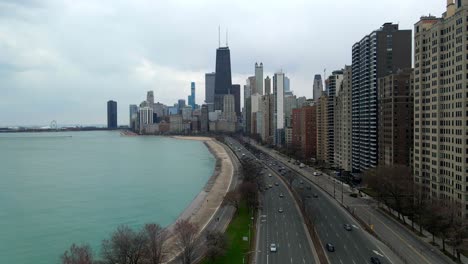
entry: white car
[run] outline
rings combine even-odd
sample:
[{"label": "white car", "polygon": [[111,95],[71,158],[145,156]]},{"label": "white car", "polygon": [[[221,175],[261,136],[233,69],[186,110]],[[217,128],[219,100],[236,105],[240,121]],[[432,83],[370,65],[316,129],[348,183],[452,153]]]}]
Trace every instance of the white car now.
[{"label": "white car", "polygon": [[276,244],[272,243],[270,246],[270,252],[277,252],[277,249]]},{"label": "white car", "polygon": [[318,176],[322,174],[319,172],[314,172],[313,174],[314,176]]}]

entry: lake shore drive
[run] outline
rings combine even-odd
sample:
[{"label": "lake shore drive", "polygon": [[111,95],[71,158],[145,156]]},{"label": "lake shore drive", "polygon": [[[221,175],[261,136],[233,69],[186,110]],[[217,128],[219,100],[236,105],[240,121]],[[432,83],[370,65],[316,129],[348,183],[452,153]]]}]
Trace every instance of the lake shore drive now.
[{"label": "lake shore drive", "polygon": [[[193,140],[202,141],[216,159],[216,164],[212,175],[201,192],[200,192],[179,216],[174,223],[167,227],[167,231],[172,231],[176,222],[180,220],[187,219],[192,223],[199,227],[199,233],[201,233],[206,227],[222,204],[223,200],[231,185],[234,175],[234,167],[233,162],[223,146],[213,138],[205,137],[183,136],[172,136],[171,138],[183,140]],[[169,263],[179,254],[174,236],[172,234],[166,241],[168,255],[167,258]]]}]

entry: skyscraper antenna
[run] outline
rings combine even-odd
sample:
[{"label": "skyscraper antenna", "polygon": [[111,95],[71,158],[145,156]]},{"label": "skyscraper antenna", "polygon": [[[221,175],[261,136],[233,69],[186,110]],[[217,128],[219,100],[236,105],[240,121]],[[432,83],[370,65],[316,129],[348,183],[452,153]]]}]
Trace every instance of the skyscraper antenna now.
[{"label": "skyscraper antenna", "polygon": [[228,29],[226,29],[226,47],[228,47]]},{"label": "skyscraper antenna", "polygon": [[218,26],[218,43],[219,49],[221,47],[220,40],[220,26]]}]

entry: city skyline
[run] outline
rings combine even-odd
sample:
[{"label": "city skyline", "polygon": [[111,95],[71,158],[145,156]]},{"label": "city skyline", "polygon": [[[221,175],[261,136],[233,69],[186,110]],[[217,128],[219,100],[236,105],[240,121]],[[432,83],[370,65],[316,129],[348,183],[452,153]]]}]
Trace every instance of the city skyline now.
[{"label": "city skyline", "polygon": [[[149,90],[155,90],[155,100],[169,104],[188,95],[191,80],[196,82],[198,87],[204,87],[204,75],[215,70],[213,49],[218,46],[217,24],[221,25],[222,32],[229,29],[232,58],[233,83],[242,84],[250,74],[252,64],[256,61],[262,61],[271,72],[264,72],[264,76],[272,76],[275,71],[283,69],[291,79],[291,89],[299,96],[312,97],[313,80],[316,73],[323,74],[323,68],[332,69],[351,63],[350,46],[366,33],[389,21],[400,22],[401,29],[411,29],[421,15],[432,14],[439,16],[445,5],[439,1],[433,0],[433,4],[421,5],[417,2],[400,1],[406,7],[403,11],[390,8],[399,5],[392,1],[381,1],[378,6],[369,1],[354,7],[345,1],[338,3],[353,23],[341,24],[330,17],[317,15],[311,18],[308,13],[315,9],[326,8],[325,3],[276,3],[259,17],[253,32],[245,29],[251,26],[240,22],[232,16],[250,12],[242,8],[242,3],[233,4],[227,17],[220,19],[214,10],[226,4],[205,1],[197,6],[192,3],[184,3],[187,7],[177,16],[168,20],[164,17],[155,19],[151,12],[157,12],[158,8],[170,10],[182,6],[181,2],[171,4],[146,2],[114,4],[111,9],[104,4],[84,1],[60,5],[54,2],[23,1],[15,3],[0,3],[1,9],[6,11],[0,14],[0,43],[4,45],[0,70],[3,82],[0,103],[0,126],[31,125],[47,125],[54,119],[60,124],[105,124],[105,106],[102,102],[112,99],[119,103],[119,124],[125,123],[129,104],[141,100],[140,94]],[[282,44],[271,41],[276,35],[270,28],[275,24],[271,18],[280,15],[295,20],[283,20],[287,38]],[[188,25],[187,20],[199,20],[197,14],[188,16],[187,11],[210,6],[205,15],[211,21],[215,18],[215,24],[207,26]],[[148,27],[156,33],[165,30],[150,25],[167,25],[172,25],[167,33],[167,40],[163,41],[147,34]],[[303,45],[319,35],[332,40],[326,45]],[[11,115],[9,109],[23,107],[26,103],[34,106],[35,112],[23,111]],[[251,33],[262,31],[268,33],[253,44],[243,40],[252,38]],[[350,16],[360,6],[372,10],[364,16]],[[315,26],[325,24],[331,27],[341,26],[340,34],[330,34],[326,27]],[[182,43],[183,38],[195,38],[201,41],[191,42],[190,47]],[[116,26],[111,23],[113,16],[124,17]],[[196,101],[203,102],[205,97],[201,93]],[[68,26],[75,33],[70,35]],[[83,45],[80,39],[88,39]],[[81,19],[88,16],[86,23]],[[41,20],[43,14],[48,20]]]}]

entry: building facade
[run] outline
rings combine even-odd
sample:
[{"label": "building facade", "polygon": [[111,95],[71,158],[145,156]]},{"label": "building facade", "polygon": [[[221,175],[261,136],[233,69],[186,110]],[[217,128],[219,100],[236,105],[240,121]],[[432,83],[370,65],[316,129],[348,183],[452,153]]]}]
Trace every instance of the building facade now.
[{"label": "building facade", "polygon": [[240,85],[238,84],[233,84],[231,90],[230,94],[234,95],[235,101],[235,112],[237,116],[240,116],[241,114],[241,98],[240,94],[241,92]]},{"label": "building facade", "polygon": [[215,85],[214,108],[216,110],[223,110],[224,95],[228,94],[232,86],[231,68],[230,55],[230,51],[228,47],[221,47],[217,49],[216,58],[216,70]]},{"label": "building facade", "polygon": [[207,105],[210,112],[214,111],[214,101],[215,89],[215,85],[216,73],[206,73],[205,76],[205,104]]},{"label": "building facade", "polygon": [[414,176],[415,183],[422,187],[426,197],[436,199],[455,204],[458,216],[468,220],[468,75],[468,71],[466,67],[468,63],[467,39],[468,15],[468,0],[457,0],[455,4],[449,0],[446,13],[440,18],[431,16],[423,17],[415,24],[414,35],[414,160]]},{"label": "building facade", "polygon": [[315,102],[318,102],[319,99],[322,94],[323,90],[323,82],[320,74],[316,74],[314,78],[313,89],[313,98]]},{"label": "building facade", "polygon": [[264,94],[267,95],[271,94],[271,80],[269,76],[268,75],[265,79],[264,84]]},{"label": "building facade", "polygon": [[337,71],[333,71],[331,76],[329,76],[328,81],[328,104],[327,108],[328,114],[327,112],[328,120],[328,132],[327,136],[328,150],[328,156],[327,163],[334,166],[334,155],[335,149],[334,140],[335,136],[334,129],[334,119],[335,97],[338,92],[342,82],[343,78],[343,73],[342,69]]},{"label": "building facade", "polygon": [[129,125],[130,129],[134,129],[135,127],[133,126],[134,122],[138,115],[138,106],[133,104],[129,106]]},{"label": "building facade", "polygon": [[284,143],[284,127],[285,129],[284,122],[284,90],[285,74],[281,72],[274,74],[273,81],[273,92],[275,104],[274,111],[274,120],[273,124],[274,130],[274,144],[281,147]]},{"label": "building facade", "polygon": [[110,129],[117,129],[118,126],[117,121],[117,102],[111,100],[107,102],[107,128]]},{"label": "building facade", "polygon": [[334,164],[345,171],[352,172],[352,113],[351,115],[352,108],[352,99],[351,95],[352,83],[352,66],[345,66],[343,73],[343,79],[341,83],[341,86],[335,97],[334,126],[334,139],[335,143]]},{"label": "building facade", "polygon": [[295,149],[300,151],[302,158],[308,160],[312,158],[316,158],[317,148],[317,118],[316,105],[312,106],[306,106],[292,110],[292,144]]},{"label": "building facade", "polygon": [[188,105],[192,107],[192,109],[195,109],[196,104],[195,95],[195,82],[191,82],[191,93],[188,97]]},{"label": "building facade", "polygon": [[385,23],[381,28],[364,37],[362,40],[354,44],[352,48],[352,121],[352,157],[353,171],[360,172],[377,165],[378,157],[378,109],[377,105],[378,97],[377,80],[381,77],[395,72],[399,69],[411,68],[411,38],[412,34],[411,30],[399,30],[398,25],[390,23]]},{"label": "building facade", "polygon": [[328,134],[328,97],[325,92],[322,92],[322,96],[319,99],[319,101],[316,106],[316,111],[317,115],[316,119],[317,135],[317,160],[324,163],[328,161],[328,142],[327,144],[328,137],[327,132]]},{"label": "building facade", "polygon": [[264,83],[263,76],[263,63],[257,64],[259,63],[255,63],[255,91],[252,93],[257,93],[261,95],[265,94],[264,93],[263,88]]},{"label": "building facade", "polygon": [[379,120],[378,124],[379,128],[379,159],[378,163],[382,165],[392,165],[397,164],[410,166],[410,150],[413,144],[413,78],[412,69],[407,69],[378,79],[378,92]]},{"label": "building facade", "polygon": [[200,131],[201,133],[205,133],[209,132],[209,109],[208,105],[204,104],[201,108],[200,125]]}]

